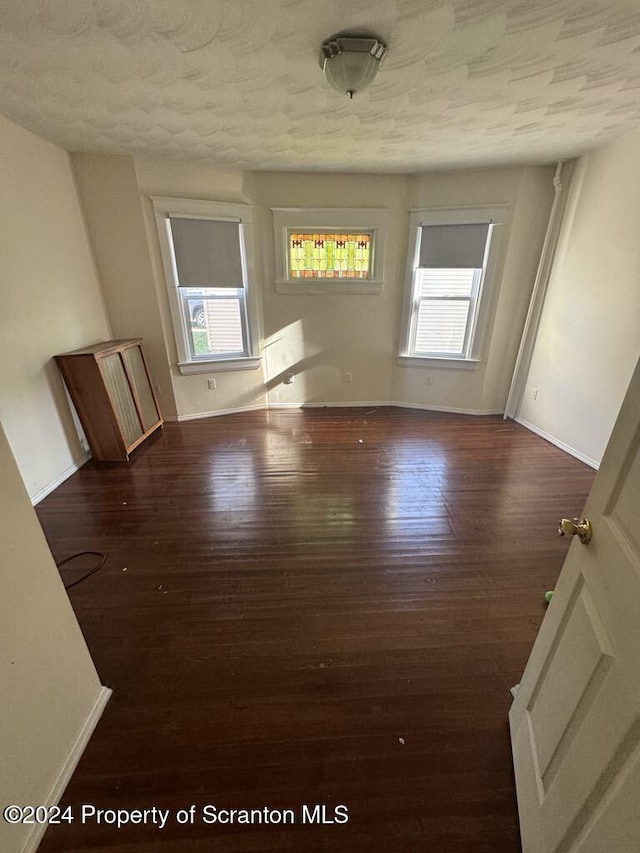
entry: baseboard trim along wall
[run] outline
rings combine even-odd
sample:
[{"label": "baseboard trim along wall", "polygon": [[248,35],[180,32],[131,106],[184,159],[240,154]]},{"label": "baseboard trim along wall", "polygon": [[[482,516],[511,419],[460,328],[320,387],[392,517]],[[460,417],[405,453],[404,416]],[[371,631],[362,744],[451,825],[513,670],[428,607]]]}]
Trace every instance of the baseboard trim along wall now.
[{"label": "baseboard trim along wall", "polygon": [[[94,704],[79,732],[63,765],[48,795],[40,805],[48,807],[56,806],[62,797],[66,788],[93,733],[112,695],[112,690],[103,686],[100,691]],[[36,853],[38,847],[47,828],[46,824],[35,824],[28,835],[20,853]]]},{"label": "baseboard trim along wall", "polygon": [[600,463],[592,458],[587,456],[554,436],[539,428],[524,419],[516,416],[514,420],[522,426],[566,452],[583,462],[592,468],[598,471]]},{"label": "baseboard trim along wall", "polygon": [[67,468],[57,477],[34,495],[30,497],[33,507],[41,501],[81,468],[92,456],[88,453],[84,453],[82,457]]},{"label": "baseboard trim along wall", "polygon": [[342,401],[340,402],[316,402],[294,403],[285,403],[269,404],[269,409],[290,409],[313,408],[365,408],[389,406],[393,405],[387,402],[375,401],[356,401],[346,402]]},{"label": "baseboard trim along wall", "polygon": [[478,416],[495,415],[502,415],[502,409],[488,409],[484,410],[448,407],[432,405],[418,404],[394,401],[368,401],[334,402],[311,402],[300,404],[270,404],[270,409],[317,408],[331,408],[344,407],[349,408],[368,407],[397,407],[409,409]]},{"label": "baseboard trim along wall", "polygon": [[171,416],[165,417],[165,421],[170,422],[181,422],[214,417],[230,414],[261,410],[268,408],[266,404],[255,404],[255,405],[233,408],[223,409],[212,411],[200,412],[183,415]]},{"label": "baseboard trim along wall", "polygon": [[491,408],[493,409],[472,409],[419,404],[402,402],[393,402],[388,405],[404,408],[455,414],[460,414],[478,416],[482,416],[503,415],[503,409]]}]

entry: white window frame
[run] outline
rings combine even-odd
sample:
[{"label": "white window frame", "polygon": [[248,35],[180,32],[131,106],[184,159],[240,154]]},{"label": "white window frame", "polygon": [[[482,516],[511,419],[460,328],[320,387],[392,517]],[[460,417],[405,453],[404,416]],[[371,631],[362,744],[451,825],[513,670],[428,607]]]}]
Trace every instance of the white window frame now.
[{"label": "white window frame", "polygon": [[[446,367],[456,369],[477,369],[485,356],[491,327],[495,313],[502,258],[502,244],[509,213],[508,205],[493,205],[489,206],[428,208],[410,211],[409,239],[399,351],[396,362],[399,366],[420,367]],[[464,356],[417,354],[412,349],[415,336],[417,317],[417,305],[416,292],[421,230],[422,226],[434,225],[481,224],[492,223],[489,249],[483,271],[476,284],[477,292],[473,301],[467,325]]]},{"label": "white window frame", "polygon": [[[261,366],[259,351],[260,331],[254,261],[252,210],[249,205],[201,200],[163,197],[151,197],[154,209],[171,316],[178,357],[177,365],[181,374],[206,373],[230,370],[255,369]],[[190,332],[182,306],[169,223],[169,216],[189,218],[231,221],[240,223],[240,241],[244,291],[244,331],[246,335],[247,351],[240,355],[218,355],[207,357],[196,357],[192,355],[189,339]]]},{"label": "white window frame", "polygon": [[[275,289],[278,294],[301,295],[323,295],[332,294],[349,295],[380,294],[384,283],[384,255],[389,211],[381,209],[318,208],[272,208],[274,227],[276,273]],[[332,233],[340,232],[351,233],[363,232],[372,235],[372,254],[369,278],[312,278],[302,279],[289,277],[288,252],[289,234],[293,231],[310,231]]]}]

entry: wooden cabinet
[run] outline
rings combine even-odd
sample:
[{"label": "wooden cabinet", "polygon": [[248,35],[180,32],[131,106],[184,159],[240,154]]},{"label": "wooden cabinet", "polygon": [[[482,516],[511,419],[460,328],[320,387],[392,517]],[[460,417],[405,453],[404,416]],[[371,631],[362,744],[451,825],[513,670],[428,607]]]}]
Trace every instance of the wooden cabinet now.
[{"label": "wooden cabinet", "polygon": [[162,418],[142,348],[141,338],[109,341],[55,356],[87,437],[94,459],[105,461],[127,461],[131,451],[164,423]]}]

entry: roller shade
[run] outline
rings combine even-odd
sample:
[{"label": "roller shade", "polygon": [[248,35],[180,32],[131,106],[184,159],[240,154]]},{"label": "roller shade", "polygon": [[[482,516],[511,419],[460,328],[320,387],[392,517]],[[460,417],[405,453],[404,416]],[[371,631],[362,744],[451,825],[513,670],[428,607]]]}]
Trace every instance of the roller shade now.
[{"label": "roller shade", "polygon": [[195,288],[236,288],[243,287],[243,278],[240,245],[240,222],[176,217],[171,216],[170,222],[179,286]]},{"label": "roller shade", "polygon": [[462,268],[470,268],[477,269],[482,268],[490,223],[480,223],[478,224],[429,225],[421,225],[419,261],[418,266],[422,268],[443,268],[447,269]]}]

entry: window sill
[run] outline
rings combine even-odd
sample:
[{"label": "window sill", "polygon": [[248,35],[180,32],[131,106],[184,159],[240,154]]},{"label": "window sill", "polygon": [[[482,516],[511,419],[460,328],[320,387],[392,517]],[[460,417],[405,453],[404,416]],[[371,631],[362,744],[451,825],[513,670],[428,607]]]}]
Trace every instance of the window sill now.
[{"label": "window sill", "polygon": [[465,370],[476,370],[481,363],[479,359],[449,358],[441,358],[425,356],[420,356],[398,355],[396,358],[396,365],[403,367],[434,368],[439,368]]},{"label": "window sill", "polygon": [[185,375],[207,373],[217,373],[225,371],[244,370],[257,369],[261,364],[261,357],[240,357],[242,358],[229,359],[207,360],[178,363],[178,367],[181,375]]},{"label": "window sill", "polygon": [[352,279],[349,283],[336,281],[331,279],[321,280],[316,279],[312,282],[301,283],[290,281],[275,281],[276,293],[287,295],[378,295],[382,292],[383,281],[361,281]]}]

